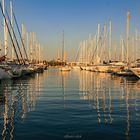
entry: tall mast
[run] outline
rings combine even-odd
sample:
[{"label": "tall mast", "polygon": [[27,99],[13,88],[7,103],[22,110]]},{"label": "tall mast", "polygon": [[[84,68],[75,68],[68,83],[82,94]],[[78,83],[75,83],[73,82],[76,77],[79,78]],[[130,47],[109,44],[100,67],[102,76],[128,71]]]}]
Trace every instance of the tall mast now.
[{"label": "tall mast", "polygon": [[33,32],[33,43],[32,48],[33,46],[32,51],[32,58],[34,61],[35,57],[35,41],[36,39],[35,32]]},{"label": "tall mast", "polygon": [[127,12],[127,19],[126,32],[126,49],[127,47],[126,55],[127,59],[126,57],[127,64],[129,61],[129,40],[130,36],[129,38],[130,30],[130,19],[131,17],[130,12]]},{"label": "tall mast", "polygon": [[103,61],[107,60],[106,59],[106,25],[104,25],[104,60]]},{"label": "tall mast", "polygon": [[[7,52],[8,46],[8,28],[9,27],[5,26],[5,55],[7,55],[8,51]],[[6,18],[6,22],[8,23],[8,18]],[[5,25],[6,25],[6,24],[5,23]]]},{"label": "tall mast", "polygon": [[26,32],[26,45],[27,55],[29,58],[29,34],[30,33]]},{"label": "tall mast", "polygon": [[38,51],[37,58],[37,63],[39,63],[40,59],[40,53],[39,42],[37,42],[37,53]]},{"label": "tall mast", "polygon": [[[23,23],[22,25],[22,41],[25,45],[25,34],[26,30],[25,32],[25,27]],[[22,46],[22,51],[23,59],[27,58],[25,56],[24,50],[24,46]]]},{"label": "tall mast", "polygon": [[[13,29],[12,31],[13,25],[13,7],[12,0],[10,0],[10,16],[11,28],[11,32],[12,40],[14,38],[13,33]],[[12,55],[11,53],[12,57],[12,60],[14,60],[14,47],[12,46],[11,50],[12,48],[12,53],[11,51]]]},{"label": "tall mast", "polygon": [[[12,29],[13,34],[18,48],[21,58],[24,64],[25,64],[25,62],[22,55],[18,41],[16,36],[14,30],[11,25],[11,21],[10,24],[10,26]],[[7,16],[7,17],[10,22],[10,18],[7,11],[6,10]],[[7,26],[7,29],[8,27],[8,22],[6,22]],[[3,15],[5,18],[6,19],[5,14],[4,16],[4,13]],[[9,31],[7,32],[10,32],[10,36],[11,34],[11,32]],[[7,21],[7,20],[4,20],[6,21]],[[9,30],[10,29],[8,29],[8,30]]]},{"label": "tall mast", "polygon": [[65,46],[64,35],[64,31],[63,29],[63,34],[62,47],[62,62],[64,62],[64,58]]},{"label": "tall mast", "polygon": [[[7,34],[6,32],[7,28],[6,30],[7,26],[6,28],[5,18],[3,16],[3,20],[4,32],[4,54],[6,57],[7,53]],[[5,0],[2,0],[2,7],[3,13],[5,16]]]},{"label": "tall mast", "polygon": [[75,63],[78,63],[78,59],[81,46],[81,43],[80,43],[77,51],[75,59]]},{"label": "tall mast", "polygon": [[88,55],[87,49],[88,47],[87,40],[85,40],[85,57],[86,67],[88,62],[87,57],[87,53]]},{"label": "tall mast", "polygon": [[33,33],[31,31],[30,36],[30,60],[32,64],[32,55],[33,43]]},{"label": "tall mast", "polygon": [[135,39],[133,34],[132,39],[132,56],[131,60],[134,61],[135,59]]},{"label": "tall mast", "polygon": [[88,60],[87,58],[88,63],[90,63],[90,59],[92,51],[91,50],[92,39],[92,35],[90,34],[89,33],[89,37],[87,41],[87,46],[88,56],[87,54]]},{"label": "tall mast", "polygon": [[124,59],[124,48],[123,39],[121,35],[120,36],[120,40],[121,52],[121,60],[123,63]]},{"label": "tall mast", "polygon": [[135,56],[136,56],[135,60],[139,59],[138,58],[138,33],[137,29],[135,29],[135,33],[136,45],[135,54],[136,52]]},{"label": "tall mast", "polygon": [[96,65],[98,62],[99,50],[100,37],[100,24],[98,24],[98,28],[97,39],[97,46],[96,44],[97,48],[97,52],[96,59]]},{"label": "tall mast", "polygon": [[[21,40],[22,45],[24,49],[25,54],[28,61],[27,51],[26,53],[25,45],[22,40],[22,36],[17,22],[14,12],[13,13],[14,21],[15,21],[18,32]],[[8,13],[7,14],[8,16]]]},{"label": "tall mast", "polygon": [[[99,62],[100,53],[99,55],[100,44],[100,37],[99,35],[99,39],[97,43],[97,36],[95,35],[93,39],[93,50],[92,55],[93,53],[92,58],[91,60],[93,64],[98,64]],[[97,52],[99,57],[95,56],[95,51],[97,46],[98,47]],[[95,57],[97,57],[97,60],[94,60]]]},{"label": "tall mast", "polygon": [[82,44],[82,62],[84,65],[85,61],[84,63],[85,54],[85,50],[84,43],[86,41],[83,41]]},{"label": "tall mast", "polygon": [[38,42],[36,40],[35,45],[35,63],[37,63],[38,59],[37,58],[38,50],[37,52],[38,46]]},{"label": "tall mast", "polygon": [[39,46],[39,64],[41,60],[41,47],[39,42],[38,46],[39,44],[38,48]]},{"label": "tall mast", "polygon": [[112,41],[112,24],[110,20],[109,25],[109,60],[111,60],[111,53]]},{"label": "tall mast", "polygon": [[117,48],[116,39],[114,42],[114,61],[117,61]]},{"label": "tall mast", "polygon": [[122,45],[121,34],[120,36],[120,57],[119,61],[122,61]]},{"label": "tall mast", "polygon": [[[5,15],[3,11],[2,3],[0,3],[0,8],[3,16],[5,20],[5,24],[7,28],[7,30],[9,34],[12,44],[14,48],[15,53],[19,63],[20,63],[20,62],[17,51],[16,50],[14,42],[11,35],[10,28],[8,27],[8,23]],[[14,32],[13,31],[13,33],[14,33]],[[16,39],[16,38],[15,37],[15,39]]]},{"label": "tall mast", "polygon": [[84,39],[83,46],[83,59],[84,57],[83,61],[86,65],[86,41]]}]

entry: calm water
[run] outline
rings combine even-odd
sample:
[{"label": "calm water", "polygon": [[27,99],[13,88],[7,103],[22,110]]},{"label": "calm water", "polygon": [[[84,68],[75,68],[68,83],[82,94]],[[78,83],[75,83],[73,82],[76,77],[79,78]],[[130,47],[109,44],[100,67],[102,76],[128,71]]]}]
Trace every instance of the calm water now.
[{"label": "calm water", "polygon": [[77,139],[83,139],[87,140],[112,139],[131,139],[135,140],[140,138],[140,80],[133,78],[127,78],[112,76],[109,74],[102,74],[83,71],[78,71],[74,70],[70,72],[63,73],[56,69],[50,69],[42,74],[37,74],[34,76],[22,79],[14,80],[5,80],[0,82],[0,140],[8,140],[12,139],[17,140],[40,140]]}]

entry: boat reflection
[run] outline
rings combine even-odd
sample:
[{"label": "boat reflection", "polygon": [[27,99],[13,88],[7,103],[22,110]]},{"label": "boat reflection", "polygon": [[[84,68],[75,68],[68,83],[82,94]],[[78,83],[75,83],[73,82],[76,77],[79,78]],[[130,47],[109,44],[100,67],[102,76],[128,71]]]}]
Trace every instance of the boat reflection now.
[{"label": "boat reflection", "polygon": [[67,101],[66,97],[67,95],[66,94],[67,90],[66,92],[67,84],[67,80],[70,74],[70,73],[66,71],[63,71],[59,72],[60,77],[61,75],[62,83],[61,81],[62,85],[62,95],[63,99],[62,100],[64,101],[63,105],[64,103],[64,108],[68,107],[67,106],[66,99]]},{"label": "boat reflection", "polygon": [[1,105],[0,114],[0,118],[4,118],[2,119],[0,119],[0,125],[3,126],[0,130],[1,135],[0,138],[1,139],[5,140],[12,139],[10,140],[14,139],[14,133],[15,127],[18,122],[22,121],[27,117],[28,113],[29,112],[34,111],[36,107],[36,103],[38,99],[38,96],[36,95],[40,93],[40,86],[34,86],[42,84],[39,82],[42,81],[43,76],[40,76],[33,79],[34,78],[21,80],[20,79],[15,81],[16,80],[1,81],[0,90],[1,91],[2,91],[0,95],[1,101],[0,107]]},{"label": "boat reflection", "polygon": [[[140,80],[134,79],[132,80],[121,77],[109,75],[105,73],[94,73],[85,71],[81,71],[79,78],[79,82],[80,98],[82,100],[89,100],[89,105],[93,110],[97,112],[97,121],[99,124],[101,123],[114,125],[118,120],[122,121],[122,118],[125,118],[125,122],[122,122],[126,124],[124,134],[126,138],[126,139],[130,139],[131,119],[131,117],[135,116],[135,120],[138,120],[139,113],[139,109],[138,101],[140,100],[140,96],[138,96],[138,94],[140,90]],[[134,110],[131,109],[134,108]],[[118,114],[115,113],[118,112]]]},{"label": "boat reflection", "polygon": [[[90,116],[91,128],[93,123],[95,128],[101,132],[103,127],[103,129],[109,130],[111,129],[111,133],[122,134],[124,139],[131,139],[131,136],[134,134],[132,128],[137,128],[140,121],[140,93],[139,95],[140,87],[140,80],[134,79],[130,79],[122,77],[115,76],[105,73],[96,73],[85,71],[80,71],[62,72],[53,69],[43,74],[36,74],[35,77],[15,80],[1,81],[0,86],[0,103],[0,139],[6,140],[15,138],[15,132],[18,123],[20,123],[29,119],[29,112],[39,111],[40,102],[43,100],[43,102],[47,100],[51,108],[47,110],[53,112],[52,107],[55,102],[54,110],[60,109],[66,113],[70,113],[69,114],[68,122],[71,118],[75,117],[73,124],[78,121],[79,121],[84,109],[84,116],[82,120],[86,118],[89,119],[89,114],[85,114],[90,112]],[[64,117],[61,124],[65,124],[65,114],[61,113],[60,117]],[[82,131],[89,131],[88,129],[90,126],[87,127]],[[46,114],[51,118],[54,117],[50,114]],[[79,122],[85,127],[85,123]],[[47,75],[50,78],[46,78]],[[73,109],[75,111],[73,114]],[[78,112],[80,109],[80,113]]]}]

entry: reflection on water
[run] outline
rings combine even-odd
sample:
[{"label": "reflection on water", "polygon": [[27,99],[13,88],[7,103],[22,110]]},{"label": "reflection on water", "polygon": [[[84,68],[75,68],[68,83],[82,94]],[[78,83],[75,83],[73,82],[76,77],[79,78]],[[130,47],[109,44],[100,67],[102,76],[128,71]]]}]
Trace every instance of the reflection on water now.
[{"label": "reflection on water", "polygon": [[81,71],[61,72],[55,69],[51,69],[41,74],[37,74],[33,77],[15,80],[5,80],[1,81],[0,86],[0,132],[1,134],[0,139],[4,140],[13,139],[30,139],[32,138],[36,139],[40,139],[46,137],[55,139],[57,138],[64,139],[68,137],[77,138],[75,137],[86,139],[93,137],[98,139],[102,139],[105,137],[113,139],[112,135],[119,139],[138,139],[138,133],[140,129],[140,84],[140,80],[131,78],[118,77],[103,73],[94,73],[85,71]]},{"label": "reflection on water", "polygon": [[[140,80],[137,79],[129,81],[126,78],[122,77],[111,76],[110,74],[100,73],[92,73],[84,71],[83,71],[81,75],[79,78],[80,99],[87,100],[89,100],[89,104],[92,109],[97,111],[97,117],[98,123],[99,123],[103,122],[104,124],[109,123],[113,125],[113,123],[117,123],[114,121],[120,121],[120,119],[124,119],[125,117],[126,122],[125,133],[126,139],[130,139],[130,135],[131,123],[135,122],[136,121],[140,121],[138,117],[140,112],[140,107],[138,103],[139,100],[140,102],[140,95],[138,95],[140,92]],[[116,114],[115,111],[120,113],[116,115],[113,114]]]},{"label": "reflection on water", "polygon": [[2,138],[0,136],[0,140],[1,139],[5,140],[14,139],[14,131],[16,123],[17,123],[26,119],[26,115],[30,112],[35,110],[36,103],[37,99],[40,89],[40,81],[43,81],[43,76],[39,75],[41,76],[36,75],[36,77],[29,78],[22,80],[11,80],[9,81],[5,80],[1,81],[0,88],[1,93],[0,94],[1,99],[0,110],[0,123],[1,127],[0,130]]}]

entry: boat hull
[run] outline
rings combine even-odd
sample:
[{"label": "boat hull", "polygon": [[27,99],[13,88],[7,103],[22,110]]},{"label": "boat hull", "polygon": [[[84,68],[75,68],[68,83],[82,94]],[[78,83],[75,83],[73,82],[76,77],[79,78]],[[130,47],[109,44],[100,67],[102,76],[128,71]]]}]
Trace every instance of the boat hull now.
[{"label": "boat hull", "polygon": [[12,72],[9,70],[5,70],[4,68],[0,68],[0,80],[3,79],[11,79],[12,77]]},{"label": "boat hull", "polygon": [[136,68],[132,68],[130,69],[136,76],[140,78],[140,67]]},{"label": "boat hull", "polygon": [[65,66],[58,69],[61,71],[70,71],[71,69],[71,67]]}]

